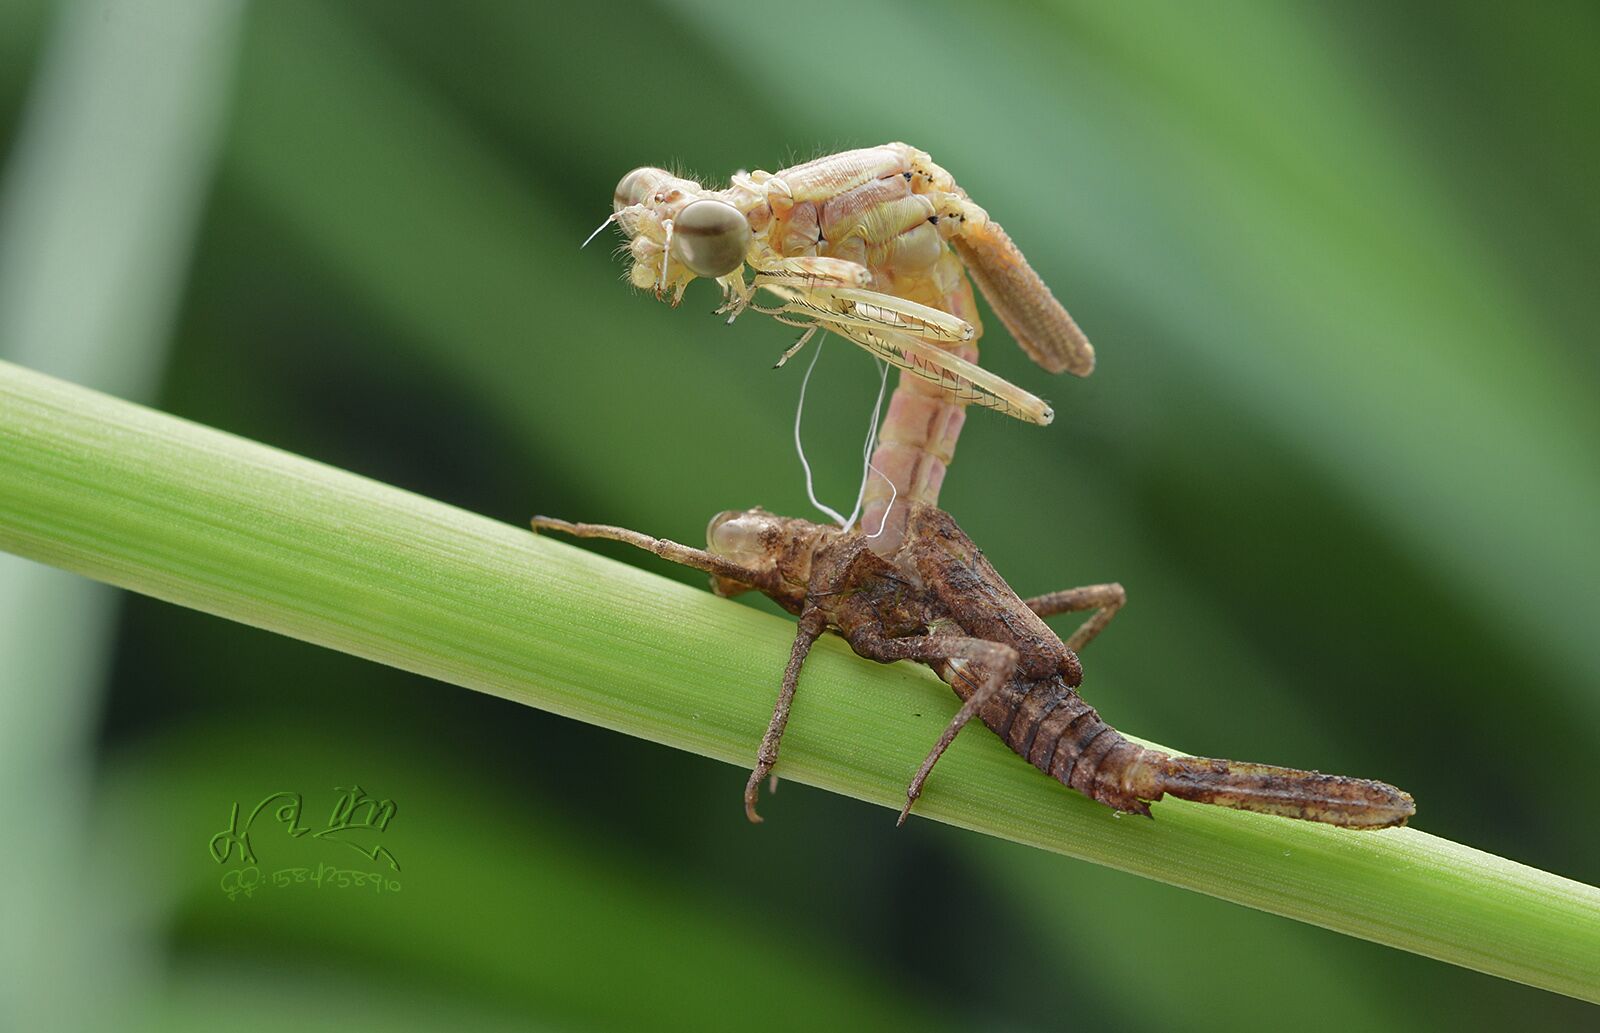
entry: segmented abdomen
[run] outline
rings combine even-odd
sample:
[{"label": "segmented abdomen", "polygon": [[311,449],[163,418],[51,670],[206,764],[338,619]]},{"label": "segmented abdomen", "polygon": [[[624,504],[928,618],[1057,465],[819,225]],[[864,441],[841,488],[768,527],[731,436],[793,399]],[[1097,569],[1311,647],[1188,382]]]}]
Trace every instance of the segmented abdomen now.
[{"label": "segmented abdomen", "polygon": [[1166,756],[1131,742],[1104,721],[1093,708],[1058,676],[1034,681],[1013,680],[978,715],[1014,751],[1053,778],[1095,800],[1122,811],[1149,814],[1148,801],[1161,795],[1155,776]]},{"label": "segmented abdomen", "polygon": [[[1194,757],[1174,757],[1133,743],[1109,726],[1060,676],[1032,681],[1014,678],[978,715],[1012,750],[1049,775],[1090,798],[1121,811],[1150,815],[1150,804],[1169,794],[1181,799],[1352,828],[1376,829],[1404,825],[1416,808],[1410,795],[1385,782],[1263,764]],[[959,676],[951,682],[963,699],[971,690]]]},{"label": "segmented abdomen", "polygon": [[[871,547],[881,555],[892,555],[901,545],[908,504],[914,500],[935,506],[966,415],[966,403],[951,396],[936,383],[902,372],[882,424],[871,464],[878,475],[868,478],[861,525],[876,535]],[[974,325],[973,339],[947,347],[947,351],[976,364],[982,328],[971,286],[957,256],[946,248],[940,259],[926,275],[914,278],[879,276],[875,288],[948,312]]]}]

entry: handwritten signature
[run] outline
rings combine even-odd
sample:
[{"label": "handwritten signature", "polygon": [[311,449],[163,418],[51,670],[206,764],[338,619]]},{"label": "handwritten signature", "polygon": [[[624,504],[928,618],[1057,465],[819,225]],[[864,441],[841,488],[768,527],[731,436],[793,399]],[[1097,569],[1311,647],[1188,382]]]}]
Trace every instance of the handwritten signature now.
[{"label": "handwritten signature", "polygon": [[309,833],[314,838],[343,844],[373,861],[384,860],[392,871],[400,872],[398,861],[386,847],[367,843],[385,831],[397,812],[397,807],[393,800],[372,798],[358,785],[334,789],[340,794],[324,827],[314,830],[301,824],[303,801],[301,793],[284,791],[268,795],[252,809],[240,827],[240,803],[233,802],[228,827],[211,838],[209,848],[212,858],[219,864],[226,864],[236,849],[244,865],[256,865],[257,858],[251,838],[252,826],[257,817],[272,804],[274,820],[285,825],[289,836],[297,839]]}]

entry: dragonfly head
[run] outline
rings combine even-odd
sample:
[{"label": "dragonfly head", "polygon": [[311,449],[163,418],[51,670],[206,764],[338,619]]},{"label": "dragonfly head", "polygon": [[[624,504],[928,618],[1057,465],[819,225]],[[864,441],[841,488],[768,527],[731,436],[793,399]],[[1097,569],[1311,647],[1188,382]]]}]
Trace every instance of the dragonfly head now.
[{"label": "dragonfly head", "polygon": [[752,236],[747,218],[738,208],[694,181],[680,178],[663,169],[642,166],[623,176],[614,193],[612,217],[629,240],[628,250],[633,262],[628,278],[637,288],[650,289],[676,303],[687,286],[696,277],[719,278],[737,271],[743,264]]}]

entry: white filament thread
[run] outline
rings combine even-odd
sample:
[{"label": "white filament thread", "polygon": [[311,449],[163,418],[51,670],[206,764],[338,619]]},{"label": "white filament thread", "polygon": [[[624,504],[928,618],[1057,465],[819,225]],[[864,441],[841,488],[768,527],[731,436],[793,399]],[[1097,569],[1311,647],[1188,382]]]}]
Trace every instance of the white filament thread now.
[{"label": "white filament thread", "polygon": [[[794,426],[794,439],[796,450],[804,471],[808,497],[813,506],[839,524],[844,531],[849,531],[854,525],[862,510],[866,490],[872,473],[887,477],[870,462],[877,441],[878,423],[886,390],[888,365],[880,360],[878,364],[880,372],[880,388],[870,418],[868,432],[863,449],[863,474],[854,507],[850,515],[846,517],[820,501],[815,494],[812,470],[803,447],[801,429],[806,393],[811,375],[820,356],[822,342],[819,338],[811,360],[802,379]],[[877,532],[867,537],[880,537],[887,519],[887,513]],[[891,482],[891,508],[897,491]],[[802,339],[802,343],[811,335],[813,328]]]},{"label": "white filament thread", "polygon": [[871,471],[884,478],[891,488],[891,496],[885,508],[884,513],[877,531],[865,536],[869,539],[875,539],[882,536],[894,504],[897,498],[898,489],[889,478],[869,462],[868,465]]},{"label": "white filament thread", "polygon": [[797,452],[804,471],[808,497],[813,506],[827,515],[842,526],[847,526],[846,518],[817,499],[814,489],[812,470],[805,454],[801,438],[801,427],[806,391],[810,378],[820,356],[822,341],[819,339],[813,351],[813,356],[802,379],[794,426],[794,440]]},{"label": "white filament thread", "polygon": [[[888,365],[881,360],[875,360],[880,370],[880,388],[870,418],[868,433],[863,448],[863,472],[855,506],[844,528],[847,532],[861,513],[867,488],[871,474],[875,470],[871,462],[871,457],[876,445],[881,408],[886,392]],[[882,524],[877,534],[882,534]],[[878,475],[883,476],[880,470]]]}]

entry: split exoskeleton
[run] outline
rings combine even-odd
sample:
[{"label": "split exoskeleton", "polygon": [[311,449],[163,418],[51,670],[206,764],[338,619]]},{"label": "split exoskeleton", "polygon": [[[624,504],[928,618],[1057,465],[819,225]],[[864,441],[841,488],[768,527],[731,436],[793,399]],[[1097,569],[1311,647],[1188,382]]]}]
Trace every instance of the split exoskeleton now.
[{"label": "split exoskeleton", "polygon": [[[902,142],[830,155],[776,172],[737,173],[728,188],[712,191],[660,168],[635,168],[616,187],[612,217],[629,238],[630,282],[676,305],[696,276],[717,280],[730,321],[746,310],[759,311],[808,330],[785,359],[818,329],[836,333],[904,371],[871,464],[882,476],[868,485],[863,520],[884,530],[892,497],[935,504],[968,405],[990,408],[1039,425],[1051,423],[1053,411],[1045,401],[975,364],[981,328],[968,273],[1028,356],[1050,372],[1091,373],[1095,355],[1087,339],[1004,231],[925,153]],[[901,531],[899,520],[873,546],[892,551]]]},{"label": "split exoskeleton", "polygon": [[[888,557],[873,550],[865,533],[754,510],[724,512],[711,520],[706,551],[616,527],[534,518],[534,528],[624,541],[676,562],[708,572],[718,595],[760,590],[800,619],[774,712],[745,791],[746,813],[753,822],[759,786],[773,771],[803,664],[815,639],[831,628],[845,638],[858,655],[881,662],[912,660],[928,664],[960,697],[963,704],[910,780],[900,820],[904,821],[936,762],[968,720],[976,716],[1024,759],[1061,782],[1119,811],[1150,815],[1149,805],[1165,796],[1367,830],[1404,824],[1415,809],[1410,795],[1383,782],[1252,763],[1170,755],[1132,742],[1109,726],[1077,693],[1083,673],[1077,652],[1102,630],[1125,600],[1121,585],[1109,584],[1061,591],[1024,601],[1015,594],[948,514],[922,503],[910,503],[902,545]],[[1073,610],[1092,614],[1064,643],[1041,618]]]}]

